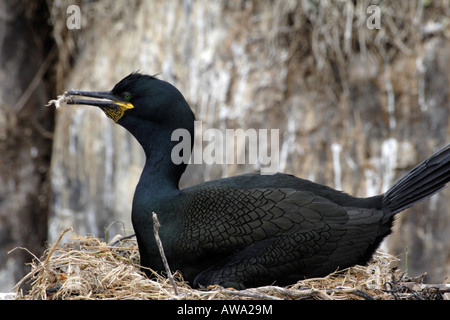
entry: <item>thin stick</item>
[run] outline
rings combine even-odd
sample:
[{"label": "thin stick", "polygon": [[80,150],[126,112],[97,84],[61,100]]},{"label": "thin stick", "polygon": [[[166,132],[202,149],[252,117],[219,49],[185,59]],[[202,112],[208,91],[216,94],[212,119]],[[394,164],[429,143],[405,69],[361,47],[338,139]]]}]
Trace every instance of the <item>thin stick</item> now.
[{"label": "thin stick", "polygon": [[49,260],[61,239],[62,239],[63,235],[69,231],[71,231],[74,229],[71,227],[64,229],[60,234],[57,240],[53,245],[48,255],[47,256],[46,260],[44,262],[44,266],[48,264]]},{"label": "thin stick", "polygon": [[113,238],[107,245],[108,246],[113,247],[118,243],[122,241],[130,239],[136,236],[135,235],[134,233],[126,236],[122,236],[118,235]]},{"label": "thin stick", "polygon": [[220,292],[229,295],[241,297],[248,297],[261,300],[282,300],[281,298],[271,295],[266,294],[259,292],[256,290],[249,290],[251,289],[237,291],[233,290],[225,289],[220,288],[218,292]]},{"label": "thin stick", "polygon": [[178,292],[176,284],[174,280],[169,266],[164,252],[161,240],[160,240],[158,231],[161,225],[160,224],[158,220],[157,215],[154,211],[152,215],[154,227],[154,234],[158,248],[159,248],[160,253],[166,272],[171,283],[174,289],[176,295],[178,295]]}]

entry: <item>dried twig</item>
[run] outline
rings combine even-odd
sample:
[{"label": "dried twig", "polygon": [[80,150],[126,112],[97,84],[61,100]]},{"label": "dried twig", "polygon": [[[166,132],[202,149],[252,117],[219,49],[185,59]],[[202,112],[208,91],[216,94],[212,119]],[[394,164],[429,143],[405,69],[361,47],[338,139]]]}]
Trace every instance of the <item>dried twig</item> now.
[{"label": "dried twig", "polygon": [[71,227],[64,229],[60,234],[57,240],[53,245],[48,255],[47,256],[46,260],[44,261],[44,265],[47,265],[51,257],[57,246],[61,240],[65,233],[69,232],[67,231],[71,231],[74,229]]},{"label": "dried twig", "polygon": [[131,238],[135,237],[135,235],[134,233],[126,236],[124,236],[118,235],[113,238],[107,245],[111,247],[113,247],[118,244],[118,243],[122,241],[131,239]]},{"label": "dried twig", "polygon": [[163,249],[162,243],[159,237],[159,233],[158,231],[161,225],[160,224],[158,220],[157,215],[154,211],[152,215],[154,227],[154,234],[159,251],[166,271],[168,277],[174,289],[176,295],[178,295],[177,285],[176,284],[174,280]]}]

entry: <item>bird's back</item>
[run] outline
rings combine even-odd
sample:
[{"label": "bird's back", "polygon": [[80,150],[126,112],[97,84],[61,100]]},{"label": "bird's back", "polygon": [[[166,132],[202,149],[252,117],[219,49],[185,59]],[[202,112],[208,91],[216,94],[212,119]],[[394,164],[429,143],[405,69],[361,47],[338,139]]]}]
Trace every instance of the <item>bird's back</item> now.
[{"label": "bird's back", "polygon": [[[272,176],[262,176],[255,174],[251,174],[212,181],[182,190],[177,197],[165,200],[157,199],[160,203],[155,207],[168,209],[176,212],[163,212],[162,216],[171,216],[168,229],[160,228],[163,239],[170,247],[168,251],[168,259],[172,269],[181,269],[185,279],[192,283],[204,285],[215,283],[237,287],[267,284],[276,279],[279,284],[288,283],[294,279],[322,275],[334,271],[337,266],[343,268],[356,263],[364,263],[373,253],[367,254],[367,250],[376,240],[383,214],[382,210],[376,208],[380,201],[379,197],[368,199],[354,198],[338,191],[287,174],[279,174]],[[178,208],[172,207],[175,201]]]}]

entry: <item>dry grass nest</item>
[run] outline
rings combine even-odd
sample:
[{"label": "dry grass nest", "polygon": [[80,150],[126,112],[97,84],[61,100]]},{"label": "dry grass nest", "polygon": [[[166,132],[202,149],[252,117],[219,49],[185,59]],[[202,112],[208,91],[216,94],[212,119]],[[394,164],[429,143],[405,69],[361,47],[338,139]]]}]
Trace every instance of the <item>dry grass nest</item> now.
[{"label": "dry grass nest", "polygon": [[[363,300],[368,299],[383,300],[406,299],[444,299],[450,290],[449,285],[422,285],[422,276],[414,279],[405,276],[396,266],[398,259],[385,253],[377,252],[372,261],[366,266],[355,266],[329,275],[323,278],[307,279],[287,287],[267,286],[237,291],[216,286],[212,286],[204,289],[193,289],[185,282],[178,271],[173,274],[174,284],[166,277],[154,272],[154,278],[148,279],[138,266],[139,256],[135,240],[128,239],[112,241],[108,244],[95,237],[72,236],[69,242],[59,244],[65,229],[56,243],[49,247],[40,259],[35,256],[31,264],[31,271],[16,286],[17,294],[15,299],[32,300],[40,299],[47,300],[107,299],[112,300],[137,299],[150,300],[154,299],[191,300],[246,300],[259,299],[279,300],[304,299],[327,300]],[[23,290],[23,285],[28,285],[31,289]]]}]

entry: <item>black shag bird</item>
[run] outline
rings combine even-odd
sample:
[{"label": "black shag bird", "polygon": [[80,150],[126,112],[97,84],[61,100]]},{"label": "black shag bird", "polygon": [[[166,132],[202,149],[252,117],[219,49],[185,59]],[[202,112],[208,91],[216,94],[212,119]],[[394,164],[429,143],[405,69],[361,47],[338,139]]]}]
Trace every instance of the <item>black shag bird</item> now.
[{"label": "black shag bird", "polygon": [[[395,184],[384,194],[368,198],[357,198],[324,186],[286,174],[263,175],[249,174],[216,180],[179,190],[179,180],[186,167],[186,163],[176,164],[171,160],[171,151],[178,142],[171,140],[172,131],[181,128],[188,130],[192,138],[194,134],[194,114],[180,92],[172,85],[151,76],[133,73],[117,83],[111,91],[103,92],[69,91],[70,104],[86,104],[100,107],[108,117],[131,132],[145,150],[146,162],[135,192],[132,208],[132,222],[137,238],[142,266],[163,272],[164,268],[153,234],[152,212],[157,213],[161,226],[159,233],[171,270],[181,270],[185,280],[194,286],[205,286],[213,284],[241,288],[271,284],[286,285],[308,277],[324,276],[338,269],[368,262],[383,239],[390,233],[395,215],[442,189],[450,179],[450,144],[418,165]],[[72,96],[90,97],[95,99],[77,99]]]}]

